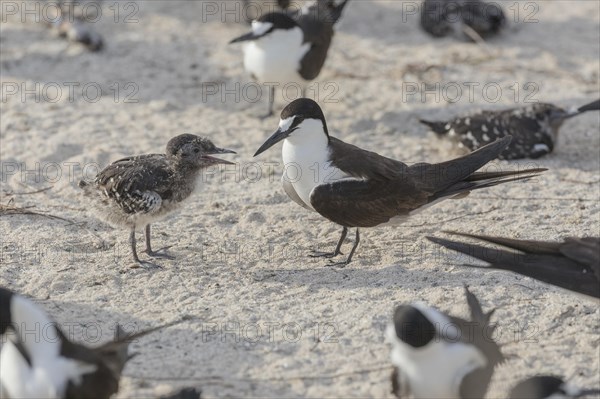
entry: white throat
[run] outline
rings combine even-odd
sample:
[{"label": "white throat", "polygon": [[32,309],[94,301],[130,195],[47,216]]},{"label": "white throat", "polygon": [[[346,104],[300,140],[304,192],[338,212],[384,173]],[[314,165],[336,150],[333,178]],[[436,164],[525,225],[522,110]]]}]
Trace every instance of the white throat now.
[{"label": "white throat", "polygon": [[[411,392],[415,398],[459,398],[459,390],[462,379],[469,373],[478,368],[484,367],[487,363],[486,358],[475,346],[459,342],[446,342],[438,338],[421,348],[415,348],[402,342],[396,335],[395,328],[393,324],[387,327],[386,336],[392,346],[391,357],[392,362],[408,380]],[[450,321],[444,314],[421,303],[417,303],[412,305],[419,309],[435,326],[439,334],[453,328]]]},{"label": "white throat", "polygon": [[[249,42],[244,46],[244,66],[246,70],[257,78],[260,82],[271,82],[288,83],[292,82],[303,83],[303,80],[298,72],[300,68],[300,62],[310,47],[310,43],[303,43],[304,39],[303,31],[298,26],[288,30],[276,29],[260,38]],[[253,23],[253,30],[260,32],[270,29],[270,26],[263,24],[255,27]]]},{"label": "white throat", "polygon": [[[282,156],[285,168],[283,178],[292,184],[296,192],[303,202],[310,206],[310,195],[315,186],[349,177],[345,173],[331,165],[330,158],[329,142],[322,121],[317,119],[305,119],[291,135],[283,141]],[[291,125],[294,117],[281,121],[280,126],[282,130]]]}]

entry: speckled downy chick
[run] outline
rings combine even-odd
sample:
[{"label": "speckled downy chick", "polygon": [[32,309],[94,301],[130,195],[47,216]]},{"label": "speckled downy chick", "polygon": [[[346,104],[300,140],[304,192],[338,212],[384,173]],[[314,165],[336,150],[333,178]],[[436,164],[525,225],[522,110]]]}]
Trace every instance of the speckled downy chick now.
[{"label": "speckled downy chick", "polygon": [[150,224],[163,218],[177,209],[195,190],[198,176],[203,169],[216,164],[233,164],[231,162],[210,156],[216,154],[236,153],[231,150],[216,147],[210,140],[191,134],[182,134],[170,140],[167,145],[165,154],[151,154],[128,157],[112,163],[99,173],[91,183],[82,181],[78,184],[92,200],[96,213],[111,225],[131,228],[130,239],[134,261],[143,266],[154,266],[153,264],[139,259],[136,249],[135,230],[139,227],[145,227],[146,243],[146,253],[152,257],[171,257],[152,250],[150,239],[151,233]]},{"label": "speckled downy chick", "polygon": [[440,137],[446,136],[457,142],[459,147],[474,150],[509,135],[513,137],[511,143],[498,158],[509,160],[527,158],[535,159],[553,152],[561,126],[568,119],[591,110],[600,110],[600,99],[579,108],[567,110],[549,103],[537,103],[518,108],[496,111],[484,111],[473,115],[460,117],[447,121],[437,121],[419,120]]}]

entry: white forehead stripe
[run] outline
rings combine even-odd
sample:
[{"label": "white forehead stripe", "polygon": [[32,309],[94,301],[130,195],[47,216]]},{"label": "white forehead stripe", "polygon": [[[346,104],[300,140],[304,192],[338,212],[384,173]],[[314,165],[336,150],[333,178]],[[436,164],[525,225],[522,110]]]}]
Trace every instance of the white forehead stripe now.
[{"label": "white forehead stripe", "polygon": [[286,131],[289,129],[293,122],[295,118],[295,116],[291,116],[293,117],[288,117],[290,118],[280,120],[279,127],[281,131]]},{"label": "white forehead stripe", "polygon": [[256,21],[256,20],[252,22],[252,32],[253,32],[255,36],[260,36],[264,34],[272,28],[273,24],[273,23],[268,22],[264,22]]},{"label": "white forehead stripe", "polygon": [[426,305],[425,303],[421,302],[417,302],[412,304],[412,306],[420,311],[435,327],[438,332],[444,331],[444,329],[448,328],[451,323],[447,316],[435,309]]}]

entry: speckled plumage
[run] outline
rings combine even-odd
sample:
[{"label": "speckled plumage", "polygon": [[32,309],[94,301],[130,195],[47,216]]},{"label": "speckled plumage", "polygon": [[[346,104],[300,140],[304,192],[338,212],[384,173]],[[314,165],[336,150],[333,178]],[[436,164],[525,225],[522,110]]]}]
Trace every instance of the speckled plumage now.
[{"label": "speckled plumage", "polygon": [[[152,252],[149,243],[149,225],[177,209],[195,190],[198,175],[203,168],[213,164],[230,162],[211,157],[208,154],[233,153],[233,151],[215,147],[210,140],[190,134],[186,134],[175,137],[168,142],[166,154],[148,154],[120,159],[109,165],[97,175],[92,183],[81,181],[79,185],[92,200],[93,208],[100,217],[112,225],[129,227],[132,231],[133,241],[135,241],[134,232],[137,227],[147,226],[147,252]],[[137,262],[137,255],[133,244],[134,258]]]},{"label": "speckled plumage", "polygon": [[440,136],[447,136],[459,143],[459,147],[465,147],[471,150],[475,150],[491,142],[509,135],[514,138],[505,151],[498,157],[505,160],[528,158],[535,159],[552,152],[555,146],[559,129],[565,120],[586,111],[598,109],[598,101],[574,110],[566,110],[553,104],[543,103],[532,104],[524,107],[495,111],[483,111],[479,113],[450,120],[436,122],[421,120],[422,123],[430,127],[434,133]]}]

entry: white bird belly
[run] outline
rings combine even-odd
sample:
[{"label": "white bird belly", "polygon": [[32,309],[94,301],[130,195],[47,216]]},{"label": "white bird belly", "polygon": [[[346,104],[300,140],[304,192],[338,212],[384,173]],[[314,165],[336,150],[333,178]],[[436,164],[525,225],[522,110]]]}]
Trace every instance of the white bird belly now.
[{"label": "white bird belly", "polygon": [[459,399],[460,395],[459,390],[462,379],[469,373],[478,368],[483,367],[486,363],[485,358],[474,346],[461,343],[436,342],[431,347],[420,349],[408,349],[413,356],[397,347],[392,352],[392,362],[399,367],[409,382],[411,392],[415,398],[452,398]]},{"label": "white bird belly", "polygon": [[309,44],[302,44],[303,36],[302,32],[299,27],[289,30],[279,30],[271,33],[264,37],[257,40],[246,43],[244,47],[244,65],[245,69],[261,82],[296,83],[303,85],[305,81],[302,78],[299,73],[301,59],[309,49]]},{"label": "white bird belly", "polygon": [[304,203],[313,208],[310,201],[310,195],[313,189],[319,185],[348,178],[352,178],[342,171],[331,165],[329,161],[329,154],[321,149],[315,149],[308,146],[296,146],[285,140],[282,151],[284,166],[284,174],[283,178],[290,182],[298,195]]}]

